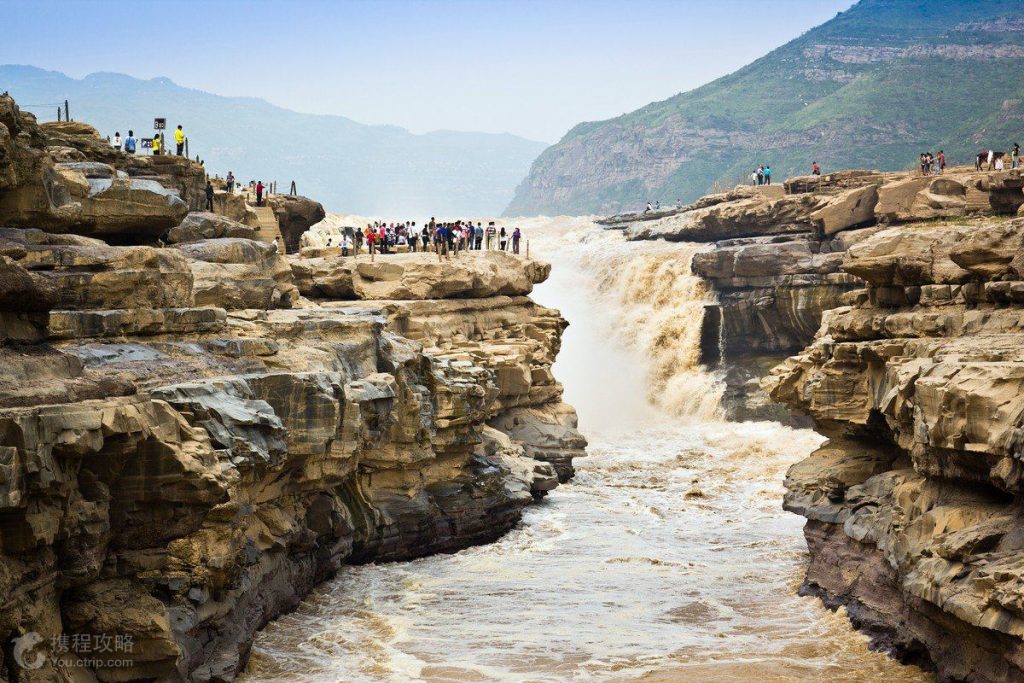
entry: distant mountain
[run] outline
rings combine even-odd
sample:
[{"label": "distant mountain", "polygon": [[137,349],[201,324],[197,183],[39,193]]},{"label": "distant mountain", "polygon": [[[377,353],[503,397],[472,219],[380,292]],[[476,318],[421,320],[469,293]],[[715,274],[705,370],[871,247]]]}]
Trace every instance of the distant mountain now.
[{"label": "distant mountain", "polygon": [[191,156],[200,155],[211,172],[223,175],[230,169],[242,181],[253,179],[276,180],[283,190],[295,179],[299,192],[320,200],[329,210],[358,214],[418,218],[431,215],[464,216],[497,215],[512,197],[514,188],[546,145],[511,135],[442,131],[417,135],[399,127],[364,125],[340,116],[311,115],[292,112],[256,98],[225,97],[179,86],[166,78],[142,80],[119,74],[96,73],[79,80],[31,66],[0,66],[0,91],[8,90],[20,104],[37,105],[24,107],[44,120],[54,120],[57,109],[49,104],[69,100],[72,119],[91,123],[107,135],[134,129],[137,135],[151,133],[154,117],[165,117],[169,128],[181,123],[188,132]]},{"label": "distant mountain", "polygon": [[[1024,138],[1024,4],[1021,0],[863,0],[849,10],[738,71],[699,88],[606,121],[579,124],[538,158],[505,212],[510,215],[608,213],[637,208],[647,200],[690,201],[719,185],[730,186],[745,180],[758,164],[770,163],[776,178],[808,172],[814,159],[826,169],[864,167],[893,170],[911,167],[921,151],[944,149],[952,161],[967,162],[971,154],[988,145],[1007,149]],[[722,50],[729,50],[729,36],[723,35]]]}]

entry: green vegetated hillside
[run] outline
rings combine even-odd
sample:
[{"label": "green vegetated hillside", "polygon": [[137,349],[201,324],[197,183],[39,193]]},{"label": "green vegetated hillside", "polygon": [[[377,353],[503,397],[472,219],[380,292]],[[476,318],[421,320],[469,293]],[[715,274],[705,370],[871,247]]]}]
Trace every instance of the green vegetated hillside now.
[{"label": "green vegetated hillside", "polygon": [[968,162],[974,153],[989,146],[1008,149],[1024,136],[1024,2],[1017,0],[863,0],[849,10],[738,71],[699,88],[608,121],[581,123],[535,161],[529,175],[519,186],[506,214],[609,213],[636,208],[646,201],[690,201],[716,187],[744,182],[758,164],[771,164],[776,178],[809,172],[812,161],[818,160],[824,170],[855,167],[895,170],[914,166],[918,153],[943,148],[952,162]]},{"label": "green vegetated hillside", "polygon": [[514,189],[546,144],[510,135],[444,131],[416,135],[396,126],[365,125],[343,117],[303,114],[281,108],[257,98],[225,97],[180,86],[165,78],[142,80],[119,74],[101,73],[77,79],[31,66],[0,66],[0,91],[7,91],[42,121],[56,120],[56,103],[69,99],[72,118],[95,125],[105,137],[134,128],[137,135],[152,135],[153,118],[166,117],[169,129],[181,122],[189,136],[191,156],[200,155],[212,173],[223,175],[230,170],[243,182],[251,179],[276,180],[284,190],[294,178],[300,192],[322,201],[329,210],[376,215],[416,218],[432,215],[497,215],[512,197]]}]

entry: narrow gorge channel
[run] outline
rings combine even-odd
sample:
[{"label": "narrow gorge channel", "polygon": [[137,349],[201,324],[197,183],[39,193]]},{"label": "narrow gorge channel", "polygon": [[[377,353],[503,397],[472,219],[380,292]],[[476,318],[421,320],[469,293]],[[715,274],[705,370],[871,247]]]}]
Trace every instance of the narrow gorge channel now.
[{"label": "narrow gorge channel", "polygon": [[721,418],[722,377],[700,366],[700,320],[709,297],[701,280],[690,274],[689,260],[699,247],[683,243],[626,243],[617,231],[602,230],[585,219],[533,219],[523,222],[534,256],[553,262],[552,276],[531,295],[537,303],[559,309],[570,323],[554,370],[591,443],[574,479],[525,512],[520,525],[495,543],[407,562],[343,567],[336,578],[319,588],[293,612],[274,621],[258,635],[244,680],[250,683],[280,681],[808,681],[928,681],[932,676],[868,650],[866,637],[852,630],[844,614],[827,611],[816,598],[797,596],[807,563],[801,518],[781,510],[783,473],[823,442],[816,433],[768,422],[731,423]]}]

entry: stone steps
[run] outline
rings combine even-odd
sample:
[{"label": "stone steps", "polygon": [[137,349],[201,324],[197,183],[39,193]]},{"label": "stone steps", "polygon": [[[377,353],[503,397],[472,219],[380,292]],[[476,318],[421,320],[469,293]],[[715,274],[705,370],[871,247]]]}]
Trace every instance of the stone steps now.
[{"label": "stone steps", "polygon": [[252,206],[248,206],[256,213],[259,223],[256,235],[258,240],[269,243],[276,243],[283,254],[284,250],[284,243],[276,216],[271,208],[267,206]]}]

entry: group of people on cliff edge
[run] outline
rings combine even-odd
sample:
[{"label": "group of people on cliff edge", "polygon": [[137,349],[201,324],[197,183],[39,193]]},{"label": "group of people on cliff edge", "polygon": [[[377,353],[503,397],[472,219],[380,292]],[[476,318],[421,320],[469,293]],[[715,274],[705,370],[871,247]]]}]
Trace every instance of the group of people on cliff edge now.
[{"label": "group of people on cliff edge", "polygon": [[[122,140],[120,132],[116,131],[112,139],[108,138],[115,149],[131,155],[135,155],[140,142],[134,135],[134,131],[130,129],[127,136]],[[177,156],[184,156],[186,136],[180,123],[174,131],[174,138]],[[153,156],[160,156],[165,145],[163,133],[157,132],[149,143]]]},{"label": "group of people on cliff edge", "polygon": [[363,230],[355,229],[350,236],[346,231],[336,243],[333,236],[327,239],[327,247],[340,246],[344,256],[361,253],[364,246],[370,254],[390,254],[398,251],[419,252],[433,251],[446,258],[461,251],[476,251],[497,250],[519,254],[523,233],[517,226],[509,232],[504,226],[498,227],[493,220],[485,227],[479,221],[474,225],[472,221],[459,220],[451,222],[439,222],[433,217],[419,229],[414,221],[391,223],[379,221],[368,223]]}]

